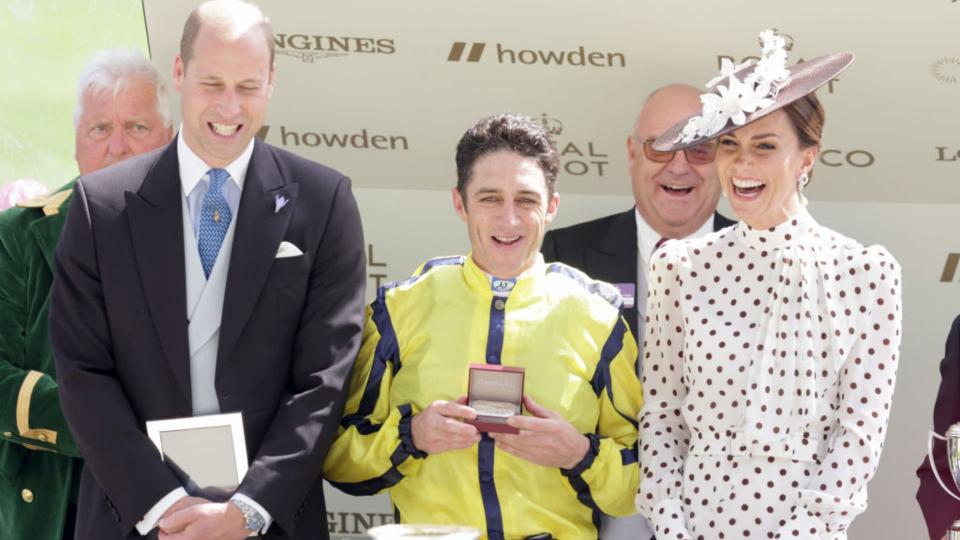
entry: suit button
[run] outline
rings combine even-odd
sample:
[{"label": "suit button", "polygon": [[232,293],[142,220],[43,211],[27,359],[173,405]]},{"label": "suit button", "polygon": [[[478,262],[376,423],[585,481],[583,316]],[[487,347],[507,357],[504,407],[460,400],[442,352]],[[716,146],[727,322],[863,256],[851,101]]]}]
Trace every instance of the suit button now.
[{"label": "suit button", "polygon": [[21,492],[21,496],[24,502],[28,503],[32,503],[34,499],[34,496],[32,491],[28,489],[23,489]]},{"label": "suit button", "polygon": [[494,302],[494,308],[498,311],[503,311],[505,308],[505,301],[501,299],[496,299]]},{"label": "suit button", "polygon": [[7,431],[3,433],[3,436],[9,438],[13,436],[13,433],[9,431]]}]

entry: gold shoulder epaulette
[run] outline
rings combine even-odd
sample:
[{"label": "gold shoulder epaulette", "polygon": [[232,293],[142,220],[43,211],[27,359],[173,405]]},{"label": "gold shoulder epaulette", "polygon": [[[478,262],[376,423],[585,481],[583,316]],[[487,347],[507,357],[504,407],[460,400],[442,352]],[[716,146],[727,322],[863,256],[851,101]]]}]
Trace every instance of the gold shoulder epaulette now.
[{"label": "gold shoulder epaulette", "polygon": [[59,213],[59,209],[73,191],[68,189],[48,196],[47,195],[35,197],[28,200],[17,203],[17,207],[24,208],[42,208],[45,216],[51,216]]},{"label": "gold shoulder epaulette", "polygon": [[41,208],[46,205],[47,195],[42,195],[23,201],[19,202],[15,205],[20,208]]}]

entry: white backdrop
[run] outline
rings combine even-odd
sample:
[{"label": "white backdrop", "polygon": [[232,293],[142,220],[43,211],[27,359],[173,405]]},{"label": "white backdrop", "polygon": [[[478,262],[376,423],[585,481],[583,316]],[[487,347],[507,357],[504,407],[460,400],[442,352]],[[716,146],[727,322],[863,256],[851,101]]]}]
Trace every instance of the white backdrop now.
[{"label": "white backdrop", "polygon": [[[960,253],[960,243],[949,234],[960,226],[960,141],[955,126],[960,115],[960,40],[956,38],[960,12],[958,0],[929,0],[921,3],[812,0],[794,3],[735,0],[728,2],[547,1],[470,3],[435,0],[340,2],[289,0],[262,3],[278,34],[277,84],[264,135],[266,141],[338,168],[353,178],[367,237],[370,294],[379,280],[402,279],[427,257],[466,252],[466,232],[451,208],[449,190],[455,181],[454,147],[462,132],[475,120],[493,112],[514,111],[540,118],[555,133],[564,157],[558,227],[630,208],[631,202],[624,143],[639,104],[652,89],[672,81],[701,85],[716,73],[721,55],[739,60],[758,52],[758,31],[774,26],[792,38],[791,62],[840,50],[854,50],[858,62],[819,93],[828,113],[824,150],[809,192],[811,212],[823,223],[863,242],[885,244],[904,267],[904,334],[902,359],[887,443],[877,477],[870,483],[870,507],[852,528],[850,538],[922,538],[926,531],[914,498],[917,483],[913,472],[922,460],[938,379],[937,367],[950,321],[960,309],[960,275],[940,282],[949,253]],[[170,74],[183,22],[195,2],[188,0],[144,0],[152,57],[163,72]],[[330,490],[329,517],[333,537],[357,539],[365,526],[392,520],[392,511],[384,498],[352,499]]]}]

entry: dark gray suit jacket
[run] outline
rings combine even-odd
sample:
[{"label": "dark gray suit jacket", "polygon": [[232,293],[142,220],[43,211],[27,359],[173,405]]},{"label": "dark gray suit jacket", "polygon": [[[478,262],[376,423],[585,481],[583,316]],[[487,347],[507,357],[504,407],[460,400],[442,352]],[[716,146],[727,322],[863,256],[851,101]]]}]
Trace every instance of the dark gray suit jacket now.
[{"label": "dark gray suit jacket", "polygon": [[[222,412],[243,412],[250,468],[238,490],[261,504],[275,518],[267,537],[306,539],[328,538],[321,478],[323,460],[337,431],[350,371],[360,343],[364,305],[365,250],[359,213],[347,178],[333,170],[256,141],[240,203],[224,301],[215,386]],[[80,178],[56,255],[56,274],[49,320],[63,410],[86,462],[81,485],[77,526],[77,540],[140,539],[134,526],[153,505],[180,484],[145,434],[146,420],[191,416],[191,388],[187,330],[183,222],[176,140],[168,146]],[[289,241],[304,251],[302,256],[274,259],[281,241]],[[291,202],[276,212],[276,195],[284,196]]]},{"label": "dark gray suit jacket", "polygon": [[[635,211],[632,207],[628,212],[611,215],[587,222],[549,231],[545,236],[541,250],[547,262],[559,261],[579,269],[594,279],[612,283],[633,283],[636,287],[638,274],[637,233]],[[622,309],[622,314],[626,319],[635,338],[640,342],[643,338],[637,334],[638,304],[647,300],[638,297],[632,307]],[[736,223],[715,212],[714,219],[714,231],[719,230]]]}]

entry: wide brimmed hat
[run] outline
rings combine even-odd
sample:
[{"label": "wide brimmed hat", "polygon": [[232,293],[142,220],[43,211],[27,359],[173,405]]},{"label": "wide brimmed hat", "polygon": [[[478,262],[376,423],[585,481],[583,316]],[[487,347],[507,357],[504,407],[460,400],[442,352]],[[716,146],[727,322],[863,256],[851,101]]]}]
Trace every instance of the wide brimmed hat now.
[{"label": "wide brimmed hat", "polygon": [[786,54],[784,38],[773,31],[768,30],[759,34],[763,46],[762,55],[758,63],[747,62],[737,65],[724,58],[720,75],[707,83],[708,92],[700,96],[703,106],[700,114],[692,116],[676,124],[656,139],[652,147],[659,151],[674,151],[693,146],[718,137],[754,122],[812,92],[844,71],[854,60],[853,52],[841,52],[823,56],[799,63],[789,68],[785,68]]}]

